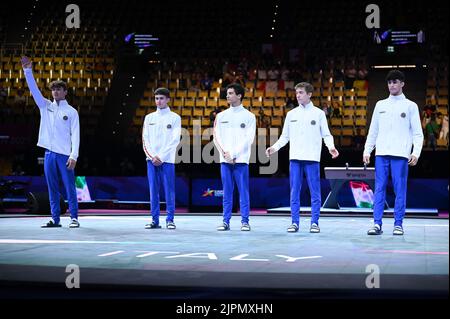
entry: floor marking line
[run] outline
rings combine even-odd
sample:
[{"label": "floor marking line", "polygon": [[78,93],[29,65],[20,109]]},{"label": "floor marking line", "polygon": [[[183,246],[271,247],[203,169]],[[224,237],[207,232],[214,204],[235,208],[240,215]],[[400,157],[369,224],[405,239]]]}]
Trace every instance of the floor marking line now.
[{"label": "floor marking line", "polygon": [[52,240],[30,239],[0,239],[0,244],[72,244],[76,243],[85,244],[118,244],[121,242],[107,241],[87,241],[65,240]]},{"label": "floor marking line", "polygon": [[446,255],[450,254],[447,252],[436,252],[418,251],[399,250],[367,250],[364,252],[370,252],[389,253],[410,254],[421,254],[440,255]]},{"label": "floor marking line", "polygon": [[118,254],[125,252],[126,251],[121,250],[119,251],[115,251],[111,252],[98,255],[98,257],[103,257],[110,256]]}]

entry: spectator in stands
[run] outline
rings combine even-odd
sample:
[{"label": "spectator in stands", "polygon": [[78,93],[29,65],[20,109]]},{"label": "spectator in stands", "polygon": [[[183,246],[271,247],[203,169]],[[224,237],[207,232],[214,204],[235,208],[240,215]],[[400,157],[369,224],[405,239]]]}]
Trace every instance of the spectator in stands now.
[{"label": "spectator in stands", "polygon": [[263,81],[267,80],[267,71],[264,65],[260,65],[258,68],[257,74],[257,78],[259,81]]},{"label": "spectator in stands", "polygon": [[259,119],[258,127],[265,128],[269,128],[271,123],[270,122],[270,117],[265,114],[263,109],[261,107],[258,113],[259,115],[258,121]]},{"label": "spectator in stands", "polygon": [[268,79],[265,84],[265,91],[268,92],[275,92],[278,90],[278,86],[279,72],[275,65],[268,70],[267,75]]},{"label": "spectator in stands", "polygon": [[222,99],[226,99],[226,96],[227,92],[226,87],[231,84],[233,83],[233,78],[232,74],[228,73],[225,73],[223,77],[223,80],[221,85],[220,98]]},{"label": "spectator in stands", "polygon": [[24,106],[26,103],[26,97],[24,95],[25,91],[21,88],[17,90],[17,94],[14,98],[14,105],[17,107]]},{"label": "spectator in stands", "polygon": [[424,107],[423,111],[424,111],[426,116],[429,117],[434,113],[436,112],[436,105],[432,104],[428,104]]},{"label": "spectator in stands", "polygon": [[336,65],[333,69],[333,75],[335,82],[343,81],[344,79],[344,74],[342,70],[342,69],[337,66]]},{"label": "spectator in stands", "polygon": [[326,101],[322,107],[322,109],[324,112],[328,120],[329,119],[332,117],[333,109],[330,102]]},{"label": "spectator in stands", "polygon": [[439,135],[440,129],[438,124],[437,123],[436,118],[436,114],[434,113],[430,115],[430,120],[428,123],[425,128],[427,140],[427,146],[430,147],[434,152],[436,149],[437,143],[437,139]]},{"label": "spectator in stands", "polygon": [[243,74],[247,72],[249,63],[246,57],[243,57],[238,64],[237,68],[237,72]]},{"label": "spectator in stands", "polygon": [[[437,112],[439,113],[436,113],[436,122],[438,125],[440,129],[442,125],[442,121],[443,117],[441,112]],[[437,137],[438,139],[438,136]]]},{"label": "spectator in stands", "polygon": [[271,81],[278,81],[278,79],[280,74],[278,70],[275,65],[271,67],[267,73],[268,80]]},{"label": "spectator in stands", "polygon": [[2,123],[7,121],[8,120],[9,122],[9,117],[11,113],[11,109],[10,108],[7,104],[7,98],[8,94],[7,89],[4,87],[3,80],[4,79],[0,79],[0,120]]},{"label": "spectator in stands", "polygon": [[333,102],[332,113],[332,117],[341,118],[342,118],[342,107],[337,101]]},{"label": "spectator in stands", "polygon": [[382,216],[383,216],[388,178],[391,174],[396,196],[394,211],[395,221],[393,235],[404,235],[403,225],[406,205],[406,192],[408,169],[408,165],[413,166],[417,164],[423,145],[423,134],[420,121],[418,105],[405,97],[402,90],[405,83],[405,76],[401,71],[393,70],[387,74],[386,80],[390,96],[386,99],[378,101],[375,106],[363,154],[363,161],[366,165],[370,163],[370,155],[374,148],[376,149],[375,164],[375,195],[373,212],[374,224],[368,231],[368,235],[382,235]]},{"label": "spectator in stands", "polygon": [[201,87],[200,83],[201,77],[199,73],[193,73],[191,78],[189,82],[189,90],[192,91],[200,91]]},{"label": "spectator in stands", "polygon": [[[293,81],[297,81],[298,83],[303,81],[302,75],[300,70],[299,68],[295,68],[291,70],[290,75],[290,79]],[[292,90],[294,90],[294,87],[292,87]],[[286,87],[285,87],[286,89],[288,88]]]},{"label": "spectator in stands", "polygon": [[295,100],[291,97],[289,95],[286,99],[286,106],[284,106],[288,109],[292,109],[297,106]]},{"label": "spectator in stands", "polygon": [[333,110],[332,106],[330,102],[326,102],[327,112],[327,113],[329,120],[332,116]]},{"label": "spectator in stands", "polygon": [[0,79],[0,106],[2,106],[6,105],[6,101],[8,94],[7,90],[4,86],[3,81],[3,79]]},{"label": "spectator in stands", "polygon": [[242,86],[243,87],[245,87],[245,82],[244,75],[241,73],[237,75],[234,81],[234,83],[236,83]]},{"label": "spectator in stands", "polygon": [[285,90],[287,91],[287,94],[285,107],[288,109],[292,109],[297,106],[297,101],[293,98],[292,97],[292,92],[295,90],[289,89]]},{"label": "spectator in stands", "polygon": [[91,63],[86,63],[84,66],[84,70],[89,73],[94,69],[93,64]]},{"label": "spectator in stands", "polygon": [[284,65],[282,68],[281,75],[281,79],[284,81],[289,81],[290,79],[290,70]]},{"label": "spectator in stands", "polygon": [[363,64],[359,69],[358,71],[358,75],[357,75],[359,80],[365,80],[367,79],[368,71],[366,65]]},{"label": "spectator in stands", "polygon": [[228,231],[230,228],[230,222],[233,204],[233,195],[234,183],[236,183],[238,188],[240,200],[241,222],[241,231],[250,231],[249,218],[250,207],[249,196],[249,163],[251,152],[251,146],[255,138],[256,124],[256,116],[243,107],[242,102],[246,90],[238,84],[230,84],[227,88],[227,102],[231,105],[228,109],[218,114],[215,124],[213,137],[214,143],[220,154],[221,170],[221,176],[223,187],[223,220],[221,225],[217,227],[217,231]]},{"label": "spectator in stands", "polygon": [[432,114],[428,112],[427,107],[426,105],[422,113],[422,118],[421,122],[422,128],[425,132],[425,129],[430,120],[431,115]]},{"label": "spectator in stands", "polygon": [[356,130],[356,134],[357,135],[353,136],[353,147],[358,150],[363,148],[365,139],[361,132],[361,128],[357,127]]},{"label": "spectator in stands", "polygon": [[214,124],[217,114],[221,112],[222,111],[222,107],[217,107],[212,111],[211,112],[209,116],[210,122],[210,126],[213,127],[214,125]]},{"label": "spectator in stands", "polygon": [[52,216],[52,219],[41,227],[47,228],[54,227],[61,227],[60,220],[60,194],[59,189],[61,184],[65,186],[71,218],[70,228],[75,228],[79,227],[78,216],[78,207],[74,169],[77,163],[80,138],[80,133],[79,118],[77,110],[68,104],[66,100],[67,90],[67,84],[62,81],[54,81],[49,84],[54,100],[52,101],[44,98],[37,85],[32,73],[32,63],[29,58],[24,56],[21,60],[26,80],[34,100],[39,108],[41,116],[38,144],[38,146],[45,148],[44,169],[47,183]]},{"label": "spectator in stands", "polygon": [[353,88],[354,82],[356,78],[357,74],[357,71],[354,64],[352,62],[345,70],[345,78],[344,80],[345,84],[345,88],[349,90]]},{"label": "spectator in stands", "polygon": [[257,76],[258,71],[256,67],[252,67],[248,70],[247,75],[247,80],[253,83],[255,83]]},{"label": "spectator in stands", "polygon": [[187,79],[184,77],[183,77],[179,79],[179,90],[184,90],[188,89],[188,79]]},{"label": "spectator in stands", "polygon": [[291,194],[290,199],[292,224],[287,229],[288,232],[297,232],[299,228],[300,196],[304,171],[310,189],[311,197],[311,214],[310,233],[316,233],[320,232],[319,223],[319,219],[321,203],[320,180],[320,159],[323,139],[333,159],[338,157],[339,153],[335,148],[333,138],[329,130],[327,121],[324,113],[318,108],[314,106],[310,99],[313,93],[314,89],[312,85],[306,82],[301,82],[295,86],[297,100],[300,106],[288,112],[284,124],[281,136],[277,142],[266,150],[266,154],[268,157],[280,149],[289,142],[290,144],[290,172]]},{"label": "spectator in stands", "polygon": [[166,228],[171,230],[176,229],[174,221],[175,205],[175,160],[177,147],[180,141],[181,133],[181,119],[179,115],[171,111],[168,105],[170,98],[170,91],[165,88],[157,88],[154,93],[155,103],[157,107],[156,111],[145,116],[143,128],[143,149],[146,156],[148,181],[149,182],[152,223],[145,225],[145,229],[151,229],[162,228],[159,224],[160,210],[160,202],[159,198],[160,184],[162,182],[164,189],[167,209]]},{"label": "spectator in stands", "polygon": [[208,75],[210,74],[206,72],[201,80],[200,85],[202,90],[210,91],[212,88],[213,82],[213,78]]},{"label": "spectator in stands", "polygon": [[448,146],[449,140],[449,121],[448,114],[444,114],[442,118],[441,130],[440,132],[439,139],[445,139]]}]

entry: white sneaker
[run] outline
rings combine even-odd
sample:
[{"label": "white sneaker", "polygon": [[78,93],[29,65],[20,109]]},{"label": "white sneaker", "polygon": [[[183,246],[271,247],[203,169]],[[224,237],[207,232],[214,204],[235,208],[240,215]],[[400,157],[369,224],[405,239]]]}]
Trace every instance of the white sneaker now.
[{"label": "white sneaker", "polygon": [[393,231],[393,235],[404,235],[404,231],[402,227],[403,226],[395,226]]},{"label": "white sneaker", "polygon": [[316,223],[312,223],[310,227],[310,233],[320,233],[320,229],[318,225]]},{"label": "white sneaker", "polygon": [[223,223],[223,224],[217,227],[217,231],[226,231],[230,230],[230,228],[229,224],[228,224],[224,222]]},{"label": "white sneaker", "polygon": [[69,223],[69,228],[79,228],[80,226],[80,225],[77,219],[72,219],[70,225]]},{"label": "white sneaker", "polygon": [[166,227],[167,229],[171,229],[172,230],[176,229],[176,226],[174,222],[167,222]]},{"label": "white sneaker", "polygon": [[374,226],[368,230],[367,234],[370,235],[381,235],[383,232],[380,225],[376,224],[374,224]]}]

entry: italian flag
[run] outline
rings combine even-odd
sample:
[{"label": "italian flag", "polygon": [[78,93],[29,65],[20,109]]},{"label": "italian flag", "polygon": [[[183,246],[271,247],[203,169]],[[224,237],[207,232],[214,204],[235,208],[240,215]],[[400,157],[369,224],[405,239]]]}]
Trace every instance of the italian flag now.
[{"label": "italian flag", "polygon": [[85,176],[77,176],[75,180],[76,189],[77,193],[77,200],[80,201],[91,201],[90,193],[88,187]]},{"label": "italian flag", "polygon": [[362,182],[357,182],[351,181],[349,182],[356,204],[356,206],[360,208],[373,208],[374,196],[373,192],[367,184]]}]

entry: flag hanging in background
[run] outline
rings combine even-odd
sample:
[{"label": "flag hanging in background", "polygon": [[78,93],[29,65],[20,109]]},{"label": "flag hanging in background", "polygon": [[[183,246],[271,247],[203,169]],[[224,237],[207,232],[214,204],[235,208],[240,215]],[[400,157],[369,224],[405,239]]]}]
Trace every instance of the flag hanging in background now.
[{"label": "flag hanging in background", "polygon": [[374,196],[373,192],[370,188],[369,185],[362,182],[357,182],[351,181],[349,182],[356,204],[356,206],[360,208],[373,208]]},{"label": "flag hanging in background", "polygon": [[77,194],[77,199],[79,202],[84,201],[91,201],[90,193],[88,187],[85,176],[77,176],[75,181]]}]

